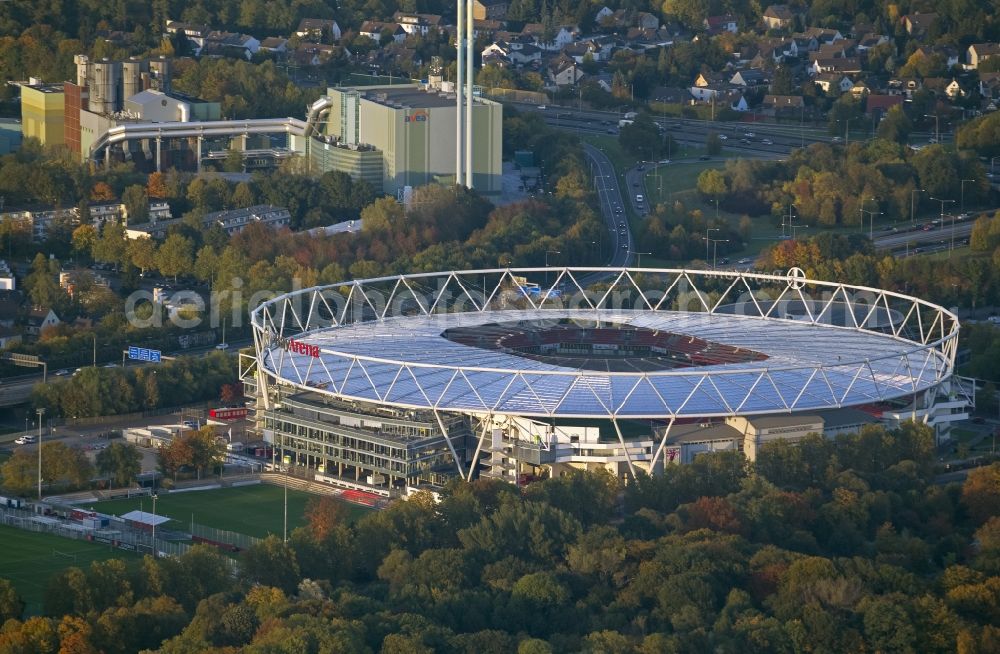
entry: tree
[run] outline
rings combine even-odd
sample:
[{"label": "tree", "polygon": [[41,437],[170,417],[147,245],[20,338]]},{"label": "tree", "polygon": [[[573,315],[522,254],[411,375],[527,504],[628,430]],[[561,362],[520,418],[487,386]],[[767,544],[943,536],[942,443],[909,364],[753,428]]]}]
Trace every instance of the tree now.
[{"label": "tree", "polygon": [[120,487],[129,485],[134,478],[141,472],[142,454],[133,444],[121,442],[113,442],[110,446],[102,450],[97,454],[95,462],[99,472],[110,477],[115,484]]},{"label": "tree", "polygon": [[637,116],[633,122],[622,126],[619,131],[619,141],[622,147],[628,152],[643,160],[652,160],[658,158],[662,149],[663,139],[657,125],[648,114],[642,113]]},{"label": "tree", "polygon": [[287,593],[293,593],[298,584],[299,569],[295,552],[289,545],[276,536],[272,535],[244,551],[240,558],[240,566],[243,577],[250,583],[276,587]]},{"label": "tree", "polygon": [[714,132],[710,132],[706,139],[706,150],[709,155],[717,155],[721,153],[722,147],[722,142],[718,134]]},{"label": "tree", "polygon": [[913,127],[912,123],[903,110],[901,105],[897,105],[889,110],[879,123],[877,131],[877,137],[905,144]]},{"label": "tree", "polygon": [[243,158],[242,153],[238,150],[232,149],[228,149],[225,157],[223,161],[223,170],[226,172],[243,172]]},{"label": "tree", "polygon": [[233,192],[230,202],[234,207],[243,208],[253,206],[257,203],[253,188],[246,182],[239,182],[236,186]]},{"label": "tree", "polygon": [[719,170],[715,169],[706,169],[700,173],[697,179],[697,188],[700,193],[713,199],[721,198],[726,192],[726,183],[725,178]]},{"label": "tree", "polygon": [[192,271],[193,263],[193,242],[185,236],[176,233],[169,235],[159,249],[156,256],[157,267],[163,275],[172,276],[175,281],[179,274]]},{"label": "tree", "polygon": [[149,198],[164,199],[168,196],[168,191],[163,173],[159,172],[152,172],[148,178],[146,188],[146,193]]},{"label": "tree", "polygon": [[72,239],[72,246],[74,251],[78,256],[90,258],[95,243],[98,237],[97,229],[92,224],[82,224],[73,230]]},{"label": "tree", "polygon": [[50,260],[40,251],[35,257],[32,263],[31,272],[25,280],[25,285],[32,303],[39,306],[52,307],[62,298],[63,293],[58,284],[59,263],[55,259]]},{"label": "tree", "polygon": [[127,186],[122,195],[122,201],[125,207],[128,222],[133,224],[144,223],[148,221],[149,217],[149,202],[146,187],[138,184]]},{"label": "tree", "polygon": [[343,523],[347,516],[347,509],[344,503],[330,496],[323,496],[319,498],[311,499],[306,505],[305,516],[309,529],[316,540],[323,541],[339,525]]},{"label": "tree", "polygon": [[92,253],[94,259],[101,262],[114,264],[116,268],[127,260],[127,249],[128,245],[123,224],[116,222],[106,222],[102,228],[100,236],[94,243]]},{"label": "tree", "polygon": [[7,579],[0,579],[0,624],[8,620],[21,618],[25,607],[25,603],[19,595],[11,582]]},{"label": "tree", "polygon": [[962,488],[962,502],[978,525],[992,517],[1000,514],[1000,463],[994,463],[987,467],[977,468],[969,472]]},{"label": "tree", "polygon": [[129,258],[132,264],[143,272],[155,267],[157,260],[157,251],[155,242],[150,237],[142,237],[128,240],[127,250]]},{"label": "tree", "polygon": [[101,181],[93,185],[90,196],[92,200],[99,202],[109,202],[115,200],[115,194],[109,185],[105,182]]}]

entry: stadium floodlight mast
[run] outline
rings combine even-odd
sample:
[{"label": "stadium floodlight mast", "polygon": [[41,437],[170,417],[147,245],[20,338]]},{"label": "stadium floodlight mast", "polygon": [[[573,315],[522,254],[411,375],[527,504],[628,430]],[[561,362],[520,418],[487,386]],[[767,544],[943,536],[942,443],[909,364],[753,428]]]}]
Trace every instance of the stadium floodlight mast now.
[{"label": "stadium floodlight mast", "polygon": [[38,441],[37,445],[38,453],[38,474],[37,485],[38,499],[42,500],[42,417],[45,411],[44,407],[36,409],[38,417]]},{"label": "stadium floodlight mast", "polygon": [[[474,96],[473,92],[474,78],[474,0],[457,0],[456,45],[457,53],[455,86],[456,92],[456,183],[473,189],[473,116]],[[463,108],[463,95],[465,102]]]}]

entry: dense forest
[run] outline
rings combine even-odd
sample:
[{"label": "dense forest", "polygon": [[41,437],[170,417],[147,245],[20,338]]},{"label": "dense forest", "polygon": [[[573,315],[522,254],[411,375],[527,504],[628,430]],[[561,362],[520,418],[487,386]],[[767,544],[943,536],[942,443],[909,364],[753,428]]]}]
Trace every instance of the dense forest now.
[{"label": "dense forest", "polygon": [[933,436],[927,428],[908,424],[895,431],[873,428],[831,440],[814,435],[796,446],[780,441],[765,447],[754,466],[737,454],[712,454],[622,487],[604,473],[581,473],[519,487],[486,480],[449,486],[440,505],[424,494],[349,524],[342,507],[330,500],[316,500],[308,511],[308,526],[295,530],[287,544],[273,537],[239,555],[235,578],[224,556],[203,545],[178,559],[147,559],[132,567],[118,560],[65,570],[51,579],[43,616],[20,620],[20,600],[0,581],[0,616],[11,618],[0,631],[1,652],[192,652],[343,653],[626,652],[996,652],[1000,642],[1000,464],[973,471],[963,485],[933,483]]}]

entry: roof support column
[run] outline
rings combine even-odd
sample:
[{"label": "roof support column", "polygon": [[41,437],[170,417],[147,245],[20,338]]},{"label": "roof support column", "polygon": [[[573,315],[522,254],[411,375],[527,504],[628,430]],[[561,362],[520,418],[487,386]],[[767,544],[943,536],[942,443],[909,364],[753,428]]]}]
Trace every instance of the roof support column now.
[{"label": "roof support column", "polygon": [[[655,465],[662,452],[665,456],[665,446],[671,430],[676,418],[675,416],[671,416],[660,443],[652,459],[652,464]],[[664,457],[662,464],[664,470],[667,462]]]},{"label": "roof support column", "polygon": [[634,466],[626,445],[616,417],[612,416],[612,423],[615,429],[618,438],[624,452],[631,476],[633,480],[637,479]]},{"label": "roof support column", "polygon": [[156,172],[161,172],[162,166],[162,154],[161,150],[162,146],[162,140],[160,136],[157,136],[155,140],[155,148],[156,168]]},{"label": "roof support column", "polygon": [[479,456],[488,431],[492,422],[492,413],[483,420],[483,427],[480,434],[472,461],[466,480],[471,482],[473,474],[478,466],[478,458]]},{"label": "roof support column", "polygon": [[196,138],[196,170],[199,175],[202,171],[202,156],[203,140],[203,136],[199,135]]},{"label": "roof support column", "polygon": [[433,411],[436,419],[450,451],[456,464],[460,477],[465,478],[465,472],[461,461],[458,456],[451,439],[449,435],[438,410],[435,408]]}]

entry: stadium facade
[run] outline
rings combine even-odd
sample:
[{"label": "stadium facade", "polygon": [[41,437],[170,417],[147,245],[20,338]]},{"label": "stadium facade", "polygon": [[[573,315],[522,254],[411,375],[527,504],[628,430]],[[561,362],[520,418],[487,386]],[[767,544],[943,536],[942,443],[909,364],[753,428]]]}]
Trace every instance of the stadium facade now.
[{"label": "stadium facade", "polygon": [[952,422],[966,418],[972,392],[953,374],[959,324],[953,313],[917,298],[882,290],[806,279],[801,270],[772,274],[660,269],[554,268],[444,272],[352,281],[288,293],[258,307],[252,314],[256,353],[241,358],[241,373],[253,402],[255,427],[284,461],[333,484],[365,486],[390,495],[413,487],[440,486],[452,477],[492,477],[516,483],[579,469],[604,468],[624,479],[686,463],[705,451],[737,450],[753,460],[761,446],[772,440],[855,431],[872,422],[924,421],[944,440]]}]

